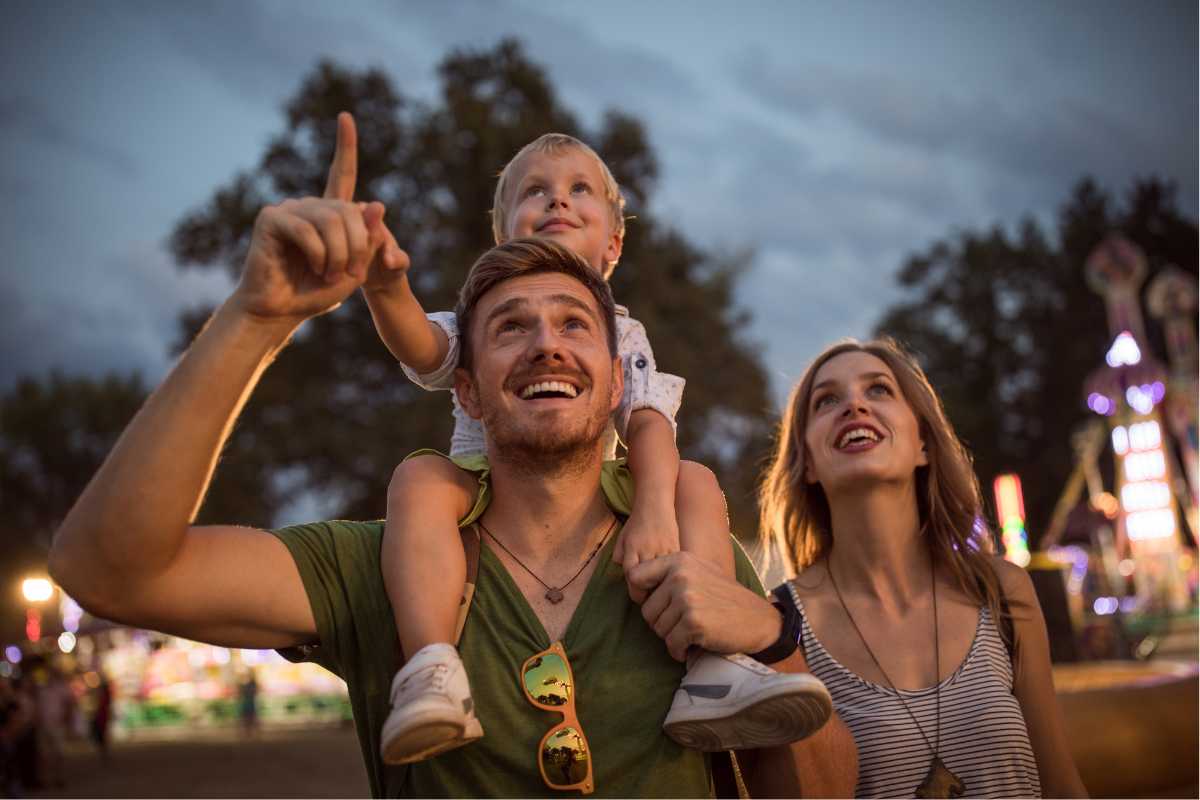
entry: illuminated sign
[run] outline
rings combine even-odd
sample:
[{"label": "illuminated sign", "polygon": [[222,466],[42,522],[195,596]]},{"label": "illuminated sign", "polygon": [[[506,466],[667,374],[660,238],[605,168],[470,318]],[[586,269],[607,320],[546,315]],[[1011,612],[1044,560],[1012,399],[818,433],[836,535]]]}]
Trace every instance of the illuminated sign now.
[{"label": "illuminated sign", "polygon": [[1016,474],[1006,474],[997,477],[994,482],[994,491],[998,518],[1002,531],[1002,540],[1005,551],[1005,558],[1011,562],[1023,567],[1030,562],[1027,536],[1024,525],[1024,511],[1020,480]]},{"label": "illuminated sign", "polygon": [[1167,481],[1167,461],[1162,445],[1162,432],[1158,421],[1150,418],[1126,426],[1115,426],[1112,431],[1112,443],[1119,460],[1118,468],[1122,483],[1119,495],[1122,508],[1126,514],[1125,521],[1126,533],[1131,541],[1166,538],[1175,535],[1176,523],[1172,503],[1172,494]]}]

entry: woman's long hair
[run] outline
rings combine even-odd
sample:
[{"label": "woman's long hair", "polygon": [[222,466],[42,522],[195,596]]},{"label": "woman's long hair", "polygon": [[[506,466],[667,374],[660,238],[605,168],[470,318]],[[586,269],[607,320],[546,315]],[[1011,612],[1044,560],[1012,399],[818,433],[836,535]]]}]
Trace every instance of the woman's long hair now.
[{"label": "woman's long hair", "polygon": [[760,535],[764,559],[769,560],[773,551],[783,556],[787,570],[801,570],[826,555],[834,545],[829,504],[821,485],[805,481],[806,448],[805,436],[813,387],[818,370],[835,356],[850,352],[865,352],[885,362],[895,376],[903,396],[915,414],[928,457],[928,465],[916,468],[916,487],[919,518],[923,533],[927,536],[935,559],[952,570],[963,592],[981,604],[987,603],[998,626],[1002,618],[1001,590],[995,572],[986,561],[994,546],[983,516],[982,496],[969,453],[953,431],[938,397],[915,358],[890,337],[867,341],[845,340],[833,344],[815,358],[791,393],[778,431],[775,453],[760,488]]}]

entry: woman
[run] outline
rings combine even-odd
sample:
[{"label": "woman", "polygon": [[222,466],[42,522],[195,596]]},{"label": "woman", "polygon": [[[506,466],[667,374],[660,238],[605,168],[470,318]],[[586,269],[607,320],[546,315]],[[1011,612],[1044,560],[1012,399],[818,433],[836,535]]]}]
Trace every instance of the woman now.
[{"label": "woman", "polygon": [[777,452],[763,487],[762,529],[767,550],[776,545],[801,572],[788,586],[801,618],[802,646],[811,671],[829,687],[837,712],[852,731],[859,751],[858,796],[1082,797],[1086,794],[1066,745],[1051,676],[1047,632],[1030,579],[1023,570],[992,555],[977,482],[967,452],[954,433],[929,382],[914,359],[889,338],[865,343],[846,341],[828,348],[815,360],[791,394],[781,427]]}]

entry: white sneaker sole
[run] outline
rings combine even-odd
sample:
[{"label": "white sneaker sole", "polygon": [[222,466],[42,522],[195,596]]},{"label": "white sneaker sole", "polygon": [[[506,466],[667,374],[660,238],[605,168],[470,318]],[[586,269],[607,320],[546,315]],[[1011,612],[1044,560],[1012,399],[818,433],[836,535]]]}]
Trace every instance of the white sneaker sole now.
[{"label": "white sneaker sole", "polygon": [[685,747],[708,752],[772,747],[791,743],[806,738],[821,728],[832,714],[832,702],[827,690],[819,680],[809,675],[803,675],[807,680],[797,681],[749,696],[736,706],[720,707],[712,703],[701,703],[671,711],[663,725],[664,730],[671,739]]},{"label": "white sneaker sole", "polygon": [[381,733],[381,756],[384,763],[394,765],[406,764],[424,760],[469,743],[483,736],[482,728],[474,716],[464,719],[462,715],[435,709],[426,714],[401,720],[403,727],[398,722],[394,725],[391,717],[386,720]]}]

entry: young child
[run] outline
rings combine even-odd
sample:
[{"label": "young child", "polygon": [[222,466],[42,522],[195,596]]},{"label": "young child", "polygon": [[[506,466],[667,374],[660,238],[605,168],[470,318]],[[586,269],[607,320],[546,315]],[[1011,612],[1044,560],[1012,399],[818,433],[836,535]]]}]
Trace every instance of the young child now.
[{"label": "young child", "polygon": [[[391,712],[383,727],[381,752],[388,763],[415,762],[481,737],[465,672],[452,642],[467,569],[456,522],[468,514],[478,490],[477,479],[445,458],[427,455],[408,459],[396,469],[389,490],[382,566],[406,663],[393,680]],[[685,380],[658,371],[643,327],[618,305],[618,347],[625,375],[625,394],[606,435],[607,458],[614,458],[618,433],[625,444],[636,490],[632,511],[615,546],[614,559],[627,568],[681,548],[733,575],[733,558],[723,496],[713,474],[701,465],[680,461],[675,442],[675,418]],[[494,195],[493,228],[497,243],[519,237],[547,237],[573,250],[607,278],[620,258],[624,232],[624,199],[608,167],[588,145],[563,134],[546,134],[523,148],[501,172]],[[720,656],[702,652],[692,656],[684,683],[727,686],[721,697],[704,697],[714,693],[678,691],[663,728],[681,744],[709,750],[776,745],[805,737],[825,722],[830,702],[822,684],[810,675],[780,674],[742,655]],[[452,389],[460,348],[454,313],[426,315],[411,291],[403,268],[376,277],[363,286],[377,329],[410,378],[425,389]],[[483,426],[464,412],[455,398],[452,457],[484,451]]]}]

